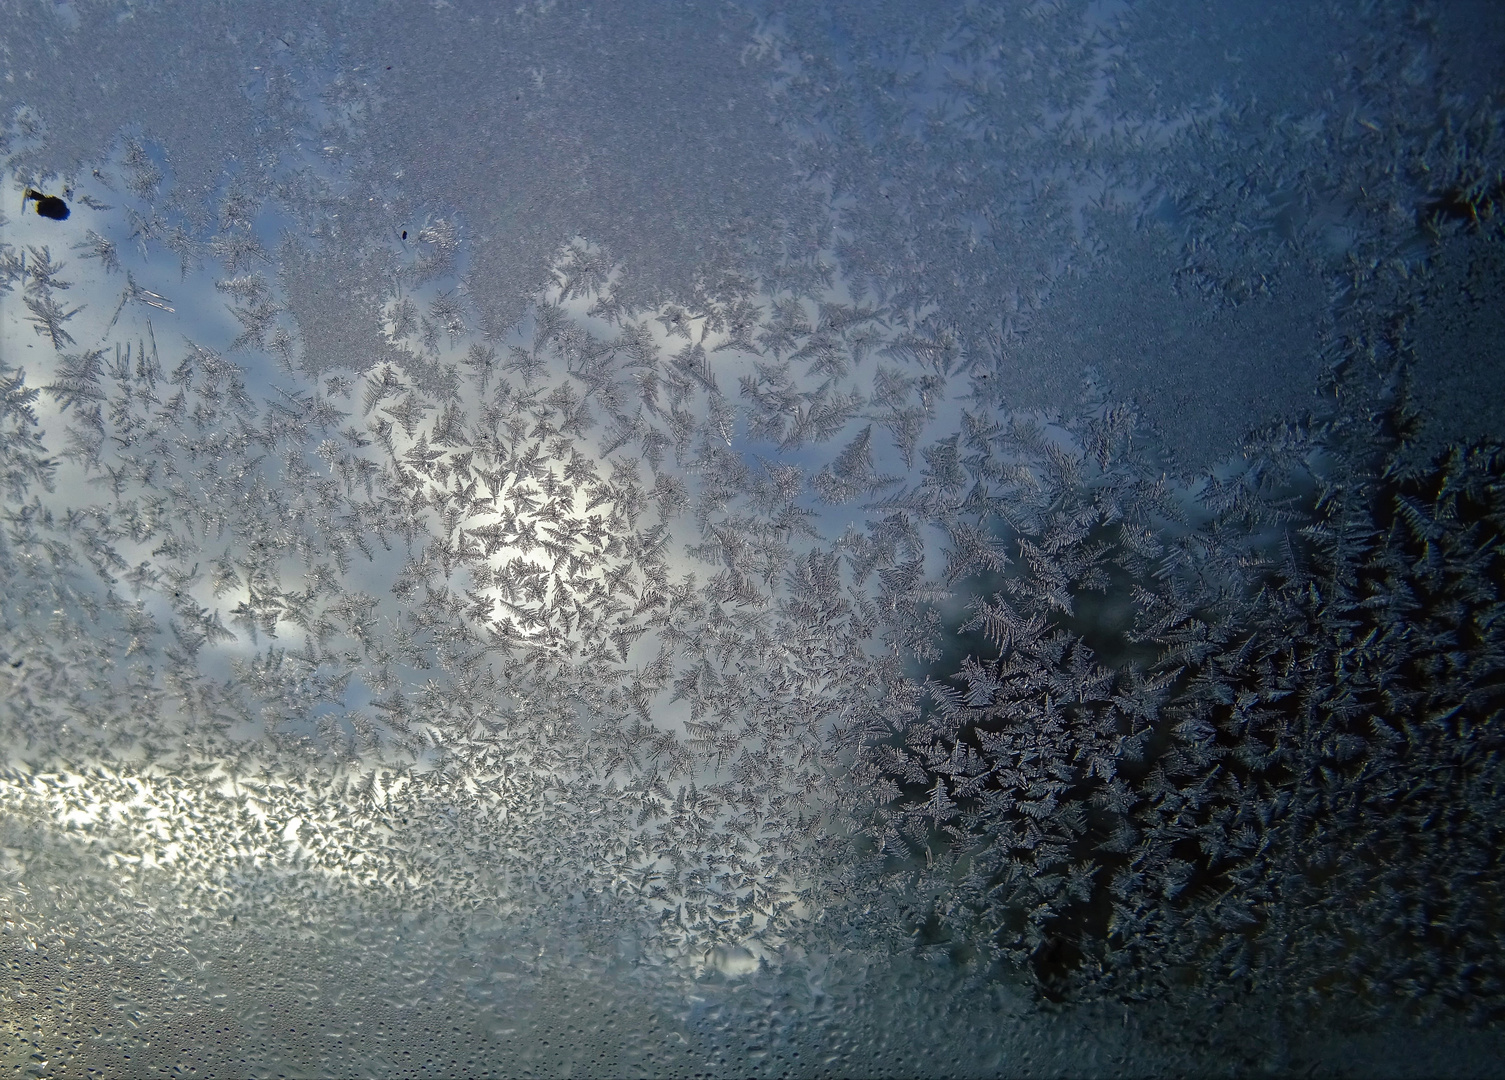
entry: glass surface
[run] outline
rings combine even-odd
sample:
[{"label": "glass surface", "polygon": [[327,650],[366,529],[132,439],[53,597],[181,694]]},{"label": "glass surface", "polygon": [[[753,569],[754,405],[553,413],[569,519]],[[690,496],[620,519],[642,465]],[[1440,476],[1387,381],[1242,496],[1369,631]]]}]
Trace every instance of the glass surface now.
[{"label": "glass surface", "polygon": [[794,1076],[1499,1075],[1505,998],[1501,844],[1505,682],[1505,303],[1505,10],[1492,3],[704,3],[164,4],[8,2],[0,46],[0,882],[0,1073],[19,1076]]}]

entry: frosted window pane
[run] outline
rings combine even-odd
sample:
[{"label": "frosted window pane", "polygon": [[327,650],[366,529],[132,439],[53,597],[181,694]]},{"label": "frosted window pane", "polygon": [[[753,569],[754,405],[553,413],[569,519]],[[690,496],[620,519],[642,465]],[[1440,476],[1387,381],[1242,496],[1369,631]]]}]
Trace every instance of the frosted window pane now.
[{"label": "frosted window pane", "polygon": [[789,5],[446,5],[388,10],[270,4],[217,13],[68,2],[12,18],[0,91],[0,500],[0,1067],[16,1075],[1077,1075],[1236,1072],[1470,1075],[1496,1067],[1502,1010],[1500,898],[1502,413],[1500,17],[1490,9],[1241,12],[1195,4]]}]

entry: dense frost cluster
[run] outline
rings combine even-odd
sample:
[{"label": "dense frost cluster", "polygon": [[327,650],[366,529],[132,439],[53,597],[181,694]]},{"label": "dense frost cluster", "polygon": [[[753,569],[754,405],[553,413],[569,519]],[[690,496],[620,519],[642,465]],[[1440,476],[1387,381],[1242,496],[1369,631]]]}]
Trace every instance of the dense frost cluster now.
[{"label": "dense frost cluster", "polygon": [[[174,186],[204,171],[137,130],[57,171],[43,108],[27,102],[3,132],[7,190],[66,196],[65,221],[8,202],[0,227],[0,885],[9,1007],[31,1012],[45,983],[71,1019],[4,1028],[7,1066],[92,1017],[116,1069],[159,1036],[131,1035],[92,966],[115,956],[187,1009],[219,1071],[408,1067],[386,1040],[416,1040],[442,1071],[666,1071],[870,1072],[1128,1071],[1151,1044],[1166,1068],[1292,1066],[1283,1054],[1321,1025],[1433,1017],[1497,1026],[1505,997],[1500,900],[1505,475],[1492,382],[1432,358],[1475,343],[1500,271],[1505,170],[1497,105],[1445,95],[1426,21],[1381,4],[1314,112],[1180,97],[1129,12],[1069,5],[974,5],[916,20],[766,6],[716,22],[745,73],[715,85],[736,117],[764,90],[802,184],[763,161],[729,202],[690,207],[661,245],[625,226],[631,183],[571,219],[561,179],[562,134],[514,169],[523,195],[488,204],[474,163],[413,165],[454,188],[418,191],[381,157],[408,152],[397,103],[366,68],[328,72],[322,31],[277,37],[245,108],[296,136],[232,163],[214,194]],[[486,90],[523,130],[565,131],[584,76],[561,61]],[[1024,1059],[1062,1034],[1039,1008],[1074,1007],[1094,1036]],[[557,12],[517,12],[517,40],[557,46]],[[269,1034],[325,1015],[339,1046]],[[646,176],[657,170],[603,123],[598,142]],[[613,41],[622,27],[589,17],[581,40]],[[736,200],[769,202],[768,221],[737,220]],[[738,169],[707,163],[712,188]]]},{"label": "dense frost cluster", "polygon": [[[456,829],[485,849],[467,902],[448,880],[425,876],[417,884],[452,903],[495,901],[522,891],[638,899],[700,946],[743,938],[798,903],[805,849],[817,846],[823,754],[859,689],[874,680],[878,600],[857,588],[817,529],[804,469],[757,460],[738,423],[785,452],[830,439],[860,418],[917,432],[926,417],[916,335],[898,335],[892,364],[875,357],[882,401],[853,390],[850,338],[873,346],[878,313],[832,303],[817,313],[788,298],[775,325],[759,329],[740,295],[613,325],[575,313],[608,284],[599,254],[577,245],[559,265],[560,287],[539,301],[522,336],[493,344],[470,337],[452,291],[439,289],[418,308],[400,277],[384,329],[388,360],[363,373],[265,377],[280,328],[273,284],[246,271],[213,281],[243,331],[220,353],[183,336],[165,302],[125,273],[123,302],[142,318],[112,317],[103,346],[77,345],[57,299],[71,284],[49,250],[31,245],[13,256],[13,281],[55,359],[32,381],[10,368],[15,432],[44,442],[12,445],[8,464],[16,515],[8,709],[28,743],[80,764],[165,749],[177,765],[228,764],[256,745],[328,755],[336,786],[383,820],[415,806],[396,843],[428,851],[427,831]],[[262,832],[344,872],[358,816],[321,830],[317,813],[290,808],[267,817]],[[876,480],[864,432],[823,473],[826,489],[867,490]],[[196,829],[182,856],[222,873],[227,852],[250,839],[227,824]],[[726,342],[760,332],[770,355],[739,372]],[[403,883],[395,862],[372,851],[355,879]],[[820,364],[826,376],[814,389],[796,388],[789,370]],[[415,230],[419,247],[443,248],[444,229]],[[233,768],[222,780],[233,793],[244,778]]]}]

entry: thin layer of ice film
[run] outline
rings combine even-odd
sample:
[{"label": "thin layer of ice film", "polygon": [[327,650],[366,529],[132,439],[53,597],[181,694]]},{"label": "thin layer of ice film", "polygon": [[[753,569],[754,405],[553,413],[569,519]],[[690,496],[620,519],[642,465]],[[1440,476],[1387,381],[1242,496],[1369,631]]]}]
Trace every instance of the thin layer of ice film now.
[{"label": "thin layer of ice film", "polygon": [[[1342,342],[1365,333],[1370,308],[1427,310],[1414,391],[1453,425],[1429,436],[1434,450],[1452,437],[1493,437],[1502,399],[1488,368],[1453,362],[1458,355],[1498,356],[1498,338],[1478,329],[1491,315],[1461,301],[1498,274],[1477,236],[1431,225],[1468,207],[1448,194],[1476,187],[1474,201],[1498,199],[1497,103],[1491,75],[1464,60],[1466,40],[1498,19],[1463,5],[1424,13],[1411,4],[1269,6],[1256,13],[1185,4],[769,4],[756,5],[781,74],[776,101],[800,145],[799,160],[832,194],[842,272],[892,303],[929,302],[968,351],[1001,353],[1000,383],[1014,406],[1070,409],[1084,364],[1139,407],[1169,450],[1193,469],[1234,451],[1248,423],[1274,422],[1312,407],[1309,391],[1344,354]],[[1475,268],[1470,288],[1457,287],[1464,266]]]},{"label": "thin layer of ice film", "polygon": [[[504,330],[545,282],[539,269],[570,235],[586,234],[627,260],[634,306],[685,296],[708,267],[750,273],[772,285],[822,281],[822,250],[836,254],[845,279],[896,306],[929,305],[969,353],[999,352],[1008,400],[1018,407],[1069,409],[1085,363],[1140,409],[1189,469],[1236,450],[1231,414],[1269,423],[1302,410],[1350,326],[1345,281],[1368,299],[1421,305],[1431,317],[1416,389],[1481,437],[1498,409],[1499,389],[1449,358],[1493,348],[1466,296],[1490,290],[1492,262],[1471,237],[1448,237],[1439,252],[1426,222],[1490,170],[1488,78],[1467,54],[1490,17],[1461,4],[1415,16],[1408,4],[1297,6],[1226,19],[1164,3],[867,6],[750,4],[751,14],[685,7],[638,26],[617,10],[567,4],[396,14],[379,29],[334,9],[224,11],[200,33],[151,8],[116,21],[107,6],[79,8],[79,24],[47,18],[6,46],[17,80],[0,88],[0,105],[16,118],[15,163],[43,173],[75,168],[127,128],[168,148],[175,207],[199,228],[209,223],[227,173],[257,193],[284,184],[306,227],[341,242],[308,289],[351,298],[347,315],[320,320],[328,353],[343,353],[369,302],[369,268],[343,247],[402,227],[438,204],[478,237],[470,289],[485,326]],[[172,73],[148,96],[113,93],[154,68]],[[1225,50],[1196,47],[1208,34],[1240,40]],[[206,102],[218,102],[220,123],[199,124]],[[182,53],[203,58],[192,70],[176,70]],[[1326,50],[1332,65],[1308,63],[1310,49]],[[1279,44],[1300,26],[1300,48]]]},{"label": "thin layer of ice film", "polygon": [[785,228],[813,234],[824,213],[819,199],[788,166],[789,142],[767,107],[769,68],[752,45],[752,19],[728,4],[692,4],[657,10],[649,17],[614,5],[552,4],[393,7],[378,18],[359,6],[272,3],[245,10],[230,4],[186,21],[172,7],[79,5],[77,27],[53,22],[50,10],[4,43],[6,68],[16,76],[0,90],[0,114],[18,114],[28,140],[13,147],[23,167],[45,173],[73,170],[128,131],[165,147],[173,165],[172,207],[200,227],[208,224],[228,172],[260,194],[289,162],[337,168],[341,183],[330,187],[311,174],[294,182],[310,226],[348,243],[420,211],[441,204],[486,241],[475,249],[474,299],[488,326],[509,327],[545,280],[543,267],[567,238],[581,232],[633,258],[635,301],[687,288],[700,270],[751,249],[777,251]]},{"label": "thin layer of ice film", "polygon": [[[1499,109],[1454,94],[1430,24],[1384,3],[1341,25],[1353,57],[1315,113],[1271,115],[1246,95],[1147,97],[1142,12],[1105,6],[941,7],[857,28],[832,10],[677,16],[655,34],[585,9],[520,10],[484,27],[450,11],[395,24],[407,56],[374,30],[232,33],[250,67],[219,158],[146,106],[141,127],[87,139],[90,117],[24,94],[3,146],[19,211],[0,223],[0,471],[7,528],[0,540],[0,873],[15,1005],[57,982],[68,1005],[6,1035],[15,1062],[121,1071],[125,1053],[171,1067],[185,999],[223,1071],[457,1071],[951,1073],[1359,1070],[1396,1018],[1499,1030],[1500,455],[1489,380],[1458,342],[1492,343],[1486,297],[1501,265]],[[110,1000],[103,957],[158,981]],[[110,35],[95,9],[79,9],[56,33]],[[1322,1035],[1343,1024],[1370,1034],[1357,1049]],[[507,38],[479,81],[476,50]],[[180,78],[210,100],[216,75]],[[465,36],[453,70],[433,59]]]}]

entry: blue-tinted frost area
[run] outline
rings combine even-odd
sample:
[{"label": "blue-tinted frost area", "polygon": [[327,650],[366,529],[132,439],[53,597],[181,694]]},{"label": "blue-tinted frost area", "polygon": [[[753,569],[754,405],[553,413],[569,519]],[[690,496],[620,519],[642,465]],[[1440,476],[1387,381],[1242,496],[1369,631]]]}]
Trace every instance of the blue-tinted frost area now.
[{"label": "blue-tinted frost area", "polygon": [[1238,10],[1187,4],[785,5],[773,2],[657,11],[615,4],[411,7],[8,5],[0,98],[0,511],[0,1067],[17,1075],[833,1075],[1474,1075],[1497,1068],[1505,990],[1500,858],[1505,494],[1500,307],[1505,184],[1497,15],[1393,3]]}]

